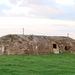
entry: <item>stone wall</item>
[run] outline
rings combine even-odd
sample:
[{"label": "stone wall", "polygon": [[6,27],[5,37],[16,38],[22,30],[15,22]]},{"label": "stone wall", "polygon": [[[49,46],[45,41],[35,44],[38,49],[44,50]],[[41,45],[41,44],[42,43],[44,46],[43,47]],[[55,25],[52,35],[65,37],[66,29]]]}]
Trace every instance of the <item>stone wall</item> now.
[{"label": "stone wall", "polygon": [[[44,36],[40,36],[26,35],[7,35],[5,36],[4,36],[0,38],[0,55],[5,54],[44,54],[57,53],[61,53],[66,52],[75,53],[75,40],[72,39],[67,37],[58,37]],[[57,45],[56,46],[56,48],[53,48],[53,44]]]}]

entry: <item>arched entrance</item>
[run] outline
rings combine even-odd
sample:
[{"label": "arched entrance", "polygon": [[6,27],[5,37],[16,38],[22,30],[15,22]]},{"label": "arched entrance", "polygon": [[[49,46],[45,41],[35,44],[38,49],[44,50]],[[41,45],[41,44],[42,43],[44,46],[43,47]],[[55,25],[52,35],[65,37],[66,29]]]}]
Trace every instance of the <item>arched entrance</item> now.
[{"label": "arched entrance", "polygon": [[53,43],[53,51],[55,54],[59,54],[59,48],[57,44],[55,43]]}]

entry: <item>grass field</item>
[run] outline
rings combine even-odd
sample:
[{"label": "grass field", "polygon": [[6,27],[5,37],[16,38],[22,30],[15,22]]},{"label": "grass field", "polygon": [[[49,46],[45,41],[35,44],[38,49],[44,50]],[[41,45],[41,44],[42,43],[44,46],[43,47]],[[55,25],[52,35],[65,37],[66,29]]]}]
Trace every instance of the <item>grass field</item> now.
[{"label": "grass field", "polygon": [[73,54],[68,54],[64,53],[66,54],[56,54],[58,55],[54,54],[42,55],[6,55],[0,56],[0,75],[75,75],[75,55]]}]

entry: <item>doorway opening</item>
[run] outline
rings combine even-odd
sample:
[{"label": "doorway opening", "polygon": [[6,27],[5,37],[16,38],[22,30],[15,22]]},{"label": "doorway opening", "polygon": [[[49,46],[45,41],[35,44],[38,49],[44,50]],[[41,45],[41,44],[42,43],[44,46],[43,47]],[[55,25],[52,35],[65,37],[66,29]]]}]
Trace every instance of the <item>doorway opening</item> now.
[{"label": "doorway opening", "polygon": [[53,51],[55,54],[59,54],[59,48],[57,44],[53,44]]},{"label": "doorway opening", "polygon": [[53,48],[56,49],[57,47],[57,45],[55,44],[53,44]]}]

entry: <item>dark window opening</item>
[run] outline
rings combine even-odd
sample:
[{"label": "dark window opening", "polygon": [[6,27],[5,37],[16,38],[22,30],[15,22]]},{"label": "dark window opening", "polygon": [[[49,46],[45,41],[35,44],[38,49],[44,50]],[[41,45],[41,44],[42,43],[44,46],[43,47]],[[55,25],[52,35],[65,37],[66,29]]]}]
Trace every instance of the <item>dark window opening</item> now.
[{"label": "dark window opening", "polygon": [[53,48],[57,48],[56,44],[53,44]]},{"label": "dark window opening", "polygon": [[69,46],[65,46],[65,50],[70,50],[71,47]]}]

